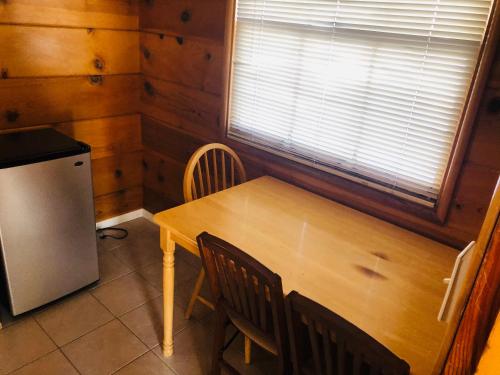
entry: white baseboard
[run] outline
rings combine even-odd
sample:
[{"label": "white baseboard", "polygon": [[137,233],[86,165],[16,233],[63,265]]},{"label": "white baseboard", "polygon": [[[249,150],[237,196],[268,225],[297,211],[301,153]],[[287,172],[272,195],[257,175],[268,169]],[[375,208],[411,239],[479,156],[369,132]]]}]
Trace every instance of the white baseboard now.
[{"label": "white baseboard", "polygon": [[148,220],[153,223],[154,223],[153,218],[154,214],[150,212],[145,209],[141,209],[143,210],[143,215],[142,217]]},{"label": "white baseboard", "polygon": [[153,222],[153,214],[142,208],[137,210],[124,214],[107,219],[96,223],[96,229],[105,228],[115,226],[128,221],[139,218],[144,218],[152,222]]}]

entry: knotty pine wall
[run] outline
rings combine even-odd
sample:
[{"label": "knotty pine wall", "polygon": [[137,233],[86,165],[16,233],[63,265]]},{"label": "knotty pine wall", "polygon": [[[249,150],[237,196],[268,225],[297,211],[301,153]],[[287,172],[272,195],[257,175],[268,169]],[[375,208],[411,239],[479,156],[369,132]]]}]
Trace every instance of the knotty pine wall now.
[{"label": "knotty pine wall", "polygon": [[[200,145],[213,141],[226,141],[219,138],[222,97],[222,69],[225,11],[225,0],[152,0],[143,2],[140,7],[141,51],[141,61],[144,78],[141,89],[142,131],[144,150],[144,208],[155,211],[181,203],[183,170],[190,155]],[[402,210],[386,210],[383,195],[376,201],[366,200],[355,207],[452,245],[461,246],[476,237],[488,206],[500,169],[500,112],[492,103],[493,98],[500,97],[500,53],[498,53],[483,98],[471,140],[456,188],[448,217],[443,226],[419,218]],[[289,181],[312,191],[347,204],[353,205],[351,198],[363,189],[347,181],[241,145],[237,149],[251,177],[267,174]]]},{"label": "knotty pine wall", "polygon": [[139,105],[139,95],[141,82],[139,57],[138,0],[0,0],[0,131],[9,131],[28,127],[53,126],[59,130],[91,145],[96,217],[100,220],[142,207],[142,153]]}]

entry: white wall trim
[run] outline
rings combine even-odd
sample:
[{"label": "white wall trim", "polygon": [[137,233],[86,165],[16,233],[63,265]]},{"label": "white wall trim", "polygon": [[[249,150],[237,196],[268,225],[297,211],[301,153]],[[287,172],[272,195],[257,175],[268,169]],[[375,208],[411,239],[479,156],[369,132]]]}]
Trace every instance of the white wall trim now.
[{"label": "white wall trim", "polygon": [[154,214],[145,209],[142,209],[143,213],[143,216],[142,217],[148,220],[153,223],[154,223],[153,218]]},{"label": "white wall trim", "polygon": [[142,208],[137,210],[130,212],[101,221],[96,223],[96,229],[106,228],[108,227],[115,226],[128,221],[139,218],[144,218],[152,222],[153,222],[153,214]]}]

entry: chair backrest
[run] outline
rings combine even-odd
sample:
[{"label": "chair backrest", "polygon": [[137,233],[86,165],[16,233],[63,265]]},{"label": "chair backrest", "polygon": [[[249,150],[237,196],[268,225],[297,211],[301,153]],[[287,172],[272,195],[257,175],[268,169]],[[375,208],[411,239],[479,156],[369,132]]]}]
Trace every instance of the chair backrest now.
[{"label": "chair backrest", "polygon": [[185,170],[183,184],[183,190],[185,202],[188,202],[236,185],[246,181],[246,173],[243,165],[240,159],[236,153],[226,145],[218,143],[211,143],[203,146],[196,150],[189,160]]},{"label": "chair backrest", "polygon": [[223,307],[233,322],[237,320],[252,328],[258,336],[270,339],[274,342],[277,354],[281,359],[286,358],[288,364],[288,342],[286,338],[286,319],[284,309],[284,299],[281,278],[256,260],[236,247],[216,237],[205,232],[198,236],[198,243],[202,260],[209,282],[215,305]]},{"label": "chair backrest", "polygon": [[292,361],[295,374],[319,374],[356,375],[360,374],[379,375],[390,375],[409,374],[410,368],[408,364],[366,333],[341,317],[317,303],[293,290],[286,298],[285,302]]}]

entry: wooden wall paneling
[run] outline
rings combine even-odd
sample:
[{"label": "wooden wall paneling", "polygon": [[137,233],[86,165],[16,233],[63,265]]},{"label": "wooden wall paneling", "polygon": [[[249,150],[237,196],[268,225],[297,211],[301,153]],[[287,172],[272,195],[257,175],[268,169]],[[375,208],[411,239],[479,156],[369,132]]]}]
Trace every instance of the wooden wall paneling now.
[{"label": "wooden wall paneling", "polygon": [[172,126],[207,140],[207,142],[218,138],[219,118],[219,113],[221,102],[219,97],[199,90],[147,76],[145,76],[141,93],[141,109],[142,113],[166,123]]},{"label": "wooden wall paneling", "polygon": [[489,87],[494,88],[500,89],[500,48],[497,48],[497,52],[496,54],[495,61],[493,64],[491,75],[488,85]]},{"label": "wooden wall paneling", "polygon": [[[447,375],[461,374],[466,375],[474,373],[489,334],[499,311],[500,301],[500,254],[500,179],[496,188],[496,192],[491,202],[477,241],[477,262],[479,271],[477,272],[472,290],[465,306],[455,335],[444,366],[443,373]],[[446,340],[450,340],[449,335]]]},{"label": "wooden wall paneling", "polygon": [[163,193],[157,192],[151,189],[144,185],[143,192],[143,208],[150,212],[155,213],[177,206],[179,203],[173,201]]},{"label": "wooden wall paneling", "polygon": [[118,154],[106,158],[94,159],[92,164],[94,195],[96,197],[136,186],[142,185],[142,150],[130,153]]},{"label": "wooden wall paneling", "polygon": [[122,154],[142,150],[141,133],[141,122],[139,113],[131,115],[120,116],[69,122],[54,125],[55,129],[75,139],[91,145],[91,155],[92,159],[96,159],[108,157],[117,154]]},{"label": "wooden wall paneling", "polygon": [[181,84],[215,94],[220,95],[222,90],[223,44],[207,39],[176,36],[142,32],[140,37],[141,51],[141,62],[142,72],[146,75]]},{"label": "wooden wall paneling", "polygon": [[156,120],[143,115],[142,122],[142,142],[144,147],[182,163],[186,164],[194,151],[206,143],[206,142],[187,134],[183,133]]},{"label": "wooden wall paneling", "polygon": [[10,25],[0,25],[0,66],[3,78],[60,76],[102,74],[140,73],[139,55],[139,33],[134,31],[96,30],[30,26]]},{"label": "wooden wall paneling", "polygon": [[139,25],[138,12],[138,4],[140,0],[44,0],[2,0],[0,3],[0,23],[63,26],[94,28],[137,30]]},{"label": "wooden wall paneling", "polygon": [[446,226],[450,230],[460,231],[464,237],[474,239],[480,229],[494,191],[496,183],[500,174],[500,170],[469,162],[465,162],[462,168],[456,187]]},{"label": "wooden wall paneling", "polygon": [[99,196],[94,199],[95,203],[96,221],[101,221],[116,216],[139,209],[143,207],[143,190],[142,186],[136,186],[131,188],[125,189]]},{"label": "wooden wall paneling", "polygon": [[41,126],[53,126],[60,131],[91,145],[92,149],[94,191],[96,212],[98,220],[121,214],[142,207],[142,151],[139,107],[140,87],[140,53],[138,23],[139,0],[0,0],[0,107],[0,131],[10,131]]},{"label": "wooden wall paneling", "polygon": [[140,79],[139,75],[115,75],[111,76],[89,76],[46,78],[12,79],[0,80],[0,130],[52,123],[111,116],[113,115],[137,113],[139,108],[139,87]]},{"label": "wooden wall paneling", "polygon": [[226,0],[150,0],[146,1],[142,1],[140,7],[140,30],[155,29],[164,30],[184,36],[199,36],[220,41],[224,41],[225,21],[225,14]]},{"label": "wooden wall paneling", "polygon": [[[485,91],[484,97],[474,131],[472,135],[469,149],[465,159],[479,164],[500,170],[500,105],[500,85],[497,89],[489,88]],[[500,58],[498,63],[500,66]]]},{"label": "wooden wall paneling", "polygon": [[167,202],[174,202],[178,205],[183,203],[182,181],[186,164],[157,153],[146,148],[144,151],[144,157],[143,168],[144,178],[143,176],[144,187],[164,197]]}]

